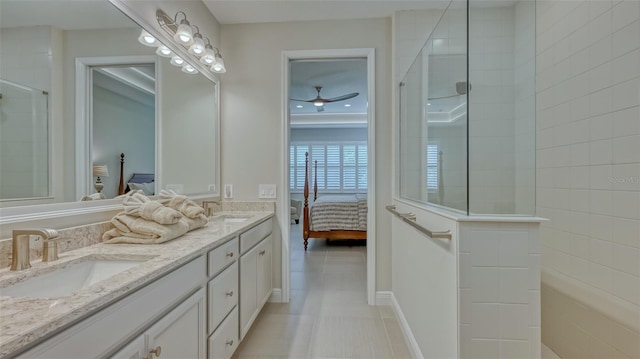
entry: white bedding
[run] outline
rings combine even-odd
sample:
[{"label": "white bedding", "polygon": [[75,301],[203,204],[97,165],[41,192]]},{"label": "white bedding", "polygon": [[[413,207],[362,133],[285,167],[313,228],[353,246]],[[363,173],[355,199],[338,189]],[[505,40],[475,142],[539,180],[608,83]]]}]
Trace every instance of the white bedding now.
[{"label": "white bedding", "polygon": [[311,204],[309,215],[310,221],[309,230],[314,231],[345,230],[355,230],[366,231],[367,227],[367,194],[353,194],[351,195],[324,195],[318,198],[315,202]]}]

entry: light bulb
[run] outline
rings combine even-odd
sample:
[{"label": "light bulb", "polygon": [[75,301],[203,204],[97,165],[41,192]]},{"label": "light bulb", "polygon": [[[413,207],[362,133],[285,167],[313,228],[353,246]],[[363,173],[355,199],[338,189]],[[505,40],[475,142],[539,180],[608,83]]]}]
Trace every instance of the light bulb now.
[{"label": "light bulb", "polygon": [[182,72],[184,72],[190,74],[195,74],[199,72],[194,68],[194,67],[189,64],[185,64],[182,68]]},{"label": "light bulb", "polygon": [[164,57],[171,57],[173,56],[173,52],[167,47],[165,45],[161,45],[157,48],[156,53],[158,55]]},{"label": "light bulb", "polygon": [[146,46],[153,47],[159,46],[159,42],[151,35],[145,30],[143,29],[141,32],[140,36],[138,37],[138,41],[142,44]]},{"label": "light bulb", "polygon": [[189,48],[188,52],[192,54],[197,56],[201,56],[204,53],[205,49],[205,45],[201,35],[197,32],[194,36],[193,43]]},{"label": "light bulb", "polygon": [[218,73],[225,73],[226,71],[226,69],[223,58],[218,54],[220,53],[216,53],[215,60],[215,62],[211,68],[212,71]]},{"label": "light bulb", "polygon": [[204,53],[200,59],[200,62],[207,65],[212,65],[215,61],[215,53],[213,49],[212,50],[211,45],[206,45],[205,48]]},{"label": "light bulb", "polygon": [[317,101],[313,102],[313,105],[317,107],[320,107],[324,105],[324,102],[322,101]]},{"label": "light bulb", "polygon": [[182,66],[184,63],[185,62],[181,57],[177,56],[173,56],[171,59],[170,63],[175,66]]},{"label": "light bulb", "polygon": [[193,33],[189,22],[185,18],[178,27],[174,36],[174,39],[180,43],[187,46],[191,44],[193,40]]}]

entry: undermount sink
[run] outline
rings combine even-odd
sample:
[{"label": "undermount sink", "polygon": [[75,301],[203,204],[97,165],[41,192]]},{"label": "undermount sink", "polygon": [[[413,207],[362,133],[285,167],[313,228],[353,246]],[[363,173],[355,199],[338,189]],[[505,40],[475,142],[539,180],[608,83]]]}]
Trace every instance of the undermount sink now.
[{"label": "undermount sink", "polygon": [[5,296],[16,297],[55,298],[67,296],[75,292],[112,277],[120,273],[139,265],[147,260],[95,259],[90,259],[76,263],[39,275],[33,277],[26,280],[0,289],[0,295]]},{"label": "undermount sink", "polygon": [[215,216],[210,218],[210,221],[222,222],[227,223],[239,223],[247,221],[248,219],[252,217],[253,216],[233,215],[218,215],[220,216]]}]

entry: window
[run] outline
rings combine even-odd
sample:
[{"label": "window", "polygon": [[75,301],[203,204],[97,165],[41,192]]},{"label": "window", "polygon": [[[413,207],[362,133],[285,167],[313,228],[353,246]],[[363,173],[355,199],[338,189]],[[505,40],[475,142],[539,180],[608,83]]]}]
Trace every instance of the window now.
[{"label": "window", "polygon": [[427,147],[427,188],[429,192],[437,191],[439,183],[438,182],[438,169],[439,163],[438,144],[428,144]]},{"label": "window", "polygon": [[310,191],[313,191],[313,183],[315,167],[315,161],[317,161],[317,172],[318,190],[326,192],[363,192],[367,190],[367,144],[363,142],[342,142],[340,143],[292,143],[290,147],[290,183],[291,191],[300,192],[304,190],[305,158],[305,153],[309,152],[310,170],[309,177]]}]

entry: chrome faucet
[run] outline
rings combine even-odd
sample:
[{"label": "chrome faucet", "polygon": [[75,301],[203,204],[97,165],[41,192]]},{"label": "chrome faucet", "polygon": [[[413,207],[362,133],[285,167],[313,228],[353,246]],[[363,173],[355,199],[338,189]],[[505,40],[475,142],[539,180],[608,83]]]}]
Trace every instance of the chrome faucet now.
[{"label": "chrome faucet", "polygon": [[44,262],[53,261],[58,259],[57,242],[50,240],[58,237],[58,232],[52,229],[27,229],[23,230],[13,230],[12,234],[13,238],[12,243],[12,264],[10,270],[15,271],[26,269],[31,267],[30,260],[30,242],[29,244],[30,235],[37,235],[43,238],[43,250],[42,261]]}]

